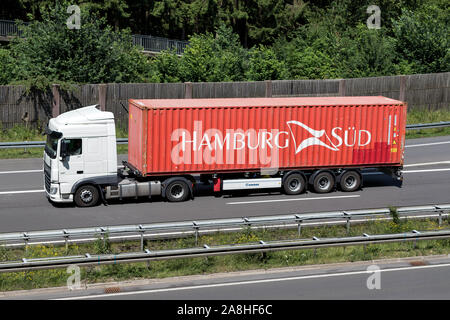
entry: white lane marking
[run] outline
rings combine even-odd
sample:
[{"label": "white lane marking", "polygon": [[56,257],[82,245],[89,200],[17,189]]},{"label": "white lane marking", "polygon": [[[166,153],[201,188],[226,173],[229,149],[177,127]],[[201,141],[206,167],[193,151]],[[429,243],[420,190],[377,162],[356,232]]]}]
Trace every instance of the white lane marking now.
[{"label": "white lane marking", "polygon": [[450,164],[450,161],[440,161],[438,162],[428,162],[422,163],[408,164],[404,165],[404,167],[421,166],[435,165],[442,164]]},{"label": "white lane marking", "polygon": [[[248,285],[265,283],[289,281],[297,280],[327,278],[332,277],[347,276],[365,274],[373,274],[374,272],[365,270],[361,271],[357,271],[338,273],[324,274],[304,276],[290,277],[270,279],[250,280],[225,283],[190,286],[174,288],[153,289],[147,290],[127,292],[108,294],[104,294],[85,296],[78,297],[58,298],[53,300],[68,300],[89,299],[109,297],[130,295],[147,294],[165,292],[211,288],[244,285]],[[423,269],[433,268],[450,267],[450,263],[445,264],[421,266],[401,267],[388,269],[381,269],[375,272],[388,272],[403,271]]]},{"label": "white lane marking", "polygon": [[4,191],[0,192],[0,195],[10,194],[14,194],[29,193],[34,193],[43,192],[46,190],[42,189],[38,189],[40,190],[28,190],[12,191]]},{"label": "white lane marking", "polygon": [[409,145],[404,146],[407,148],[420,147],[425,146],[429,146],[445,144],[450,144],[450,141],[446,141],[442,142],[428,143],[421,144]]},{"label": "white lane marking", "polygon": [[450,168],[446,168],[444,169],[434,169],[418,170],[409,170],[401,171],[404,173],[416,173],[431,172],[435,172],[450,171]]},{"label": "white lane marking", "polygon": [[29,173],[38,172],[43,173],[43,170],[41,169],[39,170],[30,170],[14,171],[6,171],[0,172],[0,174],[7,174],[24,173]]},{"label": "white lane marking", "polygon": [[235,202],[230,202],[225,204],[228,204],[232,205],[239,204],[250,204],[261,203],[278,202],[297,201],[318,200],[332,199],[347,198],[353,198],[360,197],[360,195],[351,195],[347,196],[336,196],[320,197],[310,198],[290,199],[284,199],[264,200],[253,201]]},{"label": "white lane marking", "polygon": [[[431,169],[413,170],[405,170],[401,172],[403,173],[416,173],[435,172],[441,172],[450,171],[450,168],[443,168],[441,169]],[[365,172],[361,173],[364,175],[380,175],[385,174],[382,172],[369,172],[363,173]]]}]

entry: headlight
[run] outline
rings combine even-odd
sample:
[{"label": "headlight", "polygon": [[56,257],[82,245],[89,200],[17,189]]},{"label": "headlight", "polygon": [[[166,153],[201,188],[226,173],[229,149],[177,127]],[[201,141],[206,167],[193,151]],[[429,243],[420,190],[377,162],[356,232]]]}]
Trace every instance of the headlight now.
[{"label": "headlight", "polygon": [[50,190],[50,194],[53,195],[57,193],[58,189],[57,187],[51,187]]}]

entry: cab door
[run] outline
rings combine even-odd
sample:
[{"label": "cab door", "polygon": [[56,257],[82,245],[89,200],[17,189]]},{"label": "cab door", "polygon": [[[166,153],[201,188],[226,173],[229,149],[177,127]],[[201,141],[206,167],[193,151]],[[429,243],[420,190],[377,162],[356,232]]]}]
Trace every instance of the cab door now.
[{"label": "cab door", "polygon": [[61,140],[61,145],[64,144],[66,145],[65,150],[66,157],[59,160],[59,177],[61,193],[71,193],[71,189],[74,183],[84,178],[84,161],[83,148],[85,143],[82,138],[65,138]]}]

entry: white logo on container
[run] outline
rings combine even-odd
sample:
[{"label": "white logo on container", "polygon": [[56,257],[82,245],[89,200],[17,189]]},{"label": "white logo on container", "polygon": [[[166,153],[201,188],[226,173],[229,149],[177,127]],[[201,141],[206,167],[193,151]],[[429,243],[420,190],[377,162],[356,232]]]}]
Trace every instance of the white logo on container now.
[{"label": "white logo on container", "polygon": [[[335,127],[327,131],[326,129],[316,130],[297,120],[290,120],[285,123],[290,131],[284,131],[276,128],[268,129],[256,129],[252,128],[246,129],[227,129],[223,131],[217,128],[210,128],[203,130],[203,121],[194,121],[192,131],[182,128],[175,129],[171,135],[171,141],[179,142],[172,148],[171,155],[173,164],[199,164],[203,163],[210,164],[263,164],[278,168],[278,153],[280,149],[289,148],[292,142],[296,154],[311,146],[320,146],[335,152],[340,150],[340,147],[363,147],[369,145],[372,139],[370,131],[351,126],[346,128],[340,127]],[[307,133],[299,134],[298,127],[303,128]],[[297,145],[296,137],[301,136],[303,140]],[[334,140],[332,142],[328,132]]]},{"label": "white logo on container", "polygon": [[[296,154],[302,150],[310,146],[319,145],[334,151],[339,151],[339,149],[332,143],[330,138],[329,138],[324,129],[320,130],[315,130],[296,120],[292,120],[287,122],[287,124],[291,132],[292,138],[296,147]],[[309,132],[313,137],[305,139],[297,146],[295,136],[291,127],[291,124],[294,124],[303,128]],[[331,145],[331,146],[318,139],[325,135]]]}]

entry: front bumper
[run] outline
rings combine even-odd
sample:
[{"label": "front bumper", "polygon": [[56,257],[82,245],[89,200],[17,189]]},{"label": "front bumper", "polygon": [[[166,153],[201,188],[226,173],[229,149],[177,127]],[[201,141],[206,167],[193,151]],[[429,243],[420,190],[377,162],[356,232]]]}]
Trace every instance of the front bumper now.
[{"label": "front bumper", "polygon": [[57,188],[57,192],[54,194],[52,194],[46,190],[45,189],[46,197],[51,201],[57,203],[72,203],[73,201],[73,195],[71,194],[62,196],[60,193],[59,186],[56,184],[52,184],[50,190],[53,188]]}]

